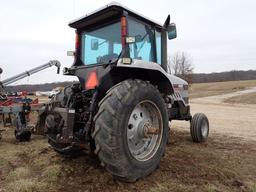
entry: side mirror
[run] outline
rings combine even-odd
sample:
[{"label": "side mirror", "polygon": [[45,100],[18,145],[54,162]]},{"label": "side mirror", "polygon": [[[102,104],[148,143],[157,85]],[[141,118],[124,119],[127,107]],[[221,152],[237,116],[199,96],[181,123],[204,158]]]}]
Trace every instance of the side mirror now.
[{"label": "side mirror", "polygon": [[1,75],[3,71],[1,67],[0,69],[0,73]]},{"label": "side mirror", "polygon": [[168,38],[169,40],[174,39],[178,36],[177,35],[176,24],[174,23],[172,23],[168,25],[167,30],[168,34]]},{"label": "side mirror", "polygon": [[92,39],[91,42],[91,50],[98,50],[99,44],[98,39]]}]

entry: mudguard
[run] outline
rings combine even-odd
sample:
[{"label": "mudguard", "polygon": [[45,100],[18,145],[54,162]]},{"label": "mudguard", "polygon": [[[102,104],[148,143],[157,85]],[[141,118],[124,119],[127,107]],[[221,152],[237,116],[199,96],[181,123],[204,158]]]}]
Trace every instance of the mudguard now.
[{"label": "mudguard", "polygon": [[[164,82],[165,85],[164,86],[162,91],[160,90],[162,92],[166,92],[167,94],[171,94],[175,93],[175,92],[180,94],[182,98],[187,98],[188,96],[188,83],[184,80],[174,75],[170,74],[169,74],[158,64],[153,62],[149,62],[141,60],[133,59],[131,64],[124,64],[122,61],[122,59],[120,59],[117,64],[117,67],[136,68],[136,69],[147,70],[149,71],[149,74],[154,75],[154,73],[158,73],[158,76],[160,76],[160,80],[159,77],[154,81],[158,82]],[[152,79],[157,77],[155,77],[153,75]]]},{"label": "mudguard", "polygon": [[168,93],[166,94],[171,94],[174,92],[174,88],[172,83],[168,77],[168,76],[164,69],[159,64],[152,62],[145,61],[136,59],[132,59],[132,62],[129,64],[124,64],[122,61],[122,59],[119,59],[117,63],[117,67],[121,68],[125,68],[136,69],[141,70],[142,73],[147,73],[152,81],[156,83],[152,83],[155,84],[157,84],[161,92]]}]

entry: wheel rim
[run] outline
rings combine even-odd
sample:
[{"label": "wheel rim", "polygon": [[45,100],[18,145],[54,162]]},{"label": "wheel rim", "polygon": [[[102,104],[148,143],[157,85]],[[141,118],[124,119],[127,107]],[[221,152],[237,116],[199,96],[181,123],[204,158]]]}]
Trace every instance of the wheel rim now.
[{"label": "wheel rim", "polygon": [[202,135],[205,139],[207,137],[209,128],[207,123],[205,119],[202,123],[201,130]]},{"label": "wheel rim", "polygon": [[129,118],[127,129],[127,137],[128,147],[131,154],[136,160],[141,161],[146,161],[152,158],[158,150],[161,143],[163,131],[163,122],[161,113],[158,107],[153,102],[146,100],[136,105],[131,114]]}]

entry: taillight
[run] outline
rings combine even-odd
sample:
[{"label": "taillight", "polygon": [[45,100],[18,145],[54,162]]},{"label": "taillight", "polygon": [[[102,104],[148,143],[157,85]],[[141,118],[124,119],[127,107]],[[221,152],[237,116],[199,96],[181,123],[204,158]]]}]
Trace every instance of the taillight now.
[{"label": "taillight", "polygon": [[78,48],[79,50],[79,36],[77,32],[76,33],[75,46],[76,51]]},{"label": "taillight", "polygon": [[127,20],[125,16],[122,16],[121,19],[121,32],[122,44],[122,48],[125,48],[125,41],[127,34]]}]

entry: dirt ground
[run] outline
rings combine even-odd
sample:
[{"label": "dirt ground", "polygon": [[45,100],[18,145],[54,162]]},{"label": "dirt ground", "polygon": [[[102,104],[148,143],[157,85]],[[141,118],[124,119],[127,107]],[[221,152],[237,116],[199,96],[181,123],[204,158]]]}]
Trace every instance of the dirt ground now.
[{"label": "dirt ground", "polygon": [[[208,116],[210,123],[211,133],[218,133],[223,134],[229,136],[241,137],[241,139],[256,141],[256,104],[234,104],[224,103],[228,98],[232,98],[238,96],[243,98],[243,95],[251,94],[256,92],[256,87],[253,87],[246,90],[238,91],[231,93],[218,95],[214,96],[195,98],[190,100],[192,114],[200,112],[204,112]],[[179,127],[185,129],[189,126],[187,122],[175,122],[174,125]]]},{"label": "dirt ground", "polygon": [[210,124],[210,136],[207,142],[202,144],[196,144],[191,141],[188,122],[171,122],[170,144],[167,145],[167,150],[161,162],[160,167],[149,176],[131,184],[118,182],[113,180],[111,175],[101,167],[96,157],[92,155],[87,155],[72,159],[65,158],[55,153],[47,143],[45,138],[38,136],[33,136],[32,141],[28,143],[18,143],[14,138],[12,129],[9,129],[3,133],[3,138],[0,142],[0,192],[19,191],[23,192],[42,191],[94,191],[98,192],[103,191],[111,192],[122,191],[142,191],[157,192],[178,191],[182,192],[193,191],[220,192],[225,191],[236,192],[256,192],[256,105],[232,104],[223,103],[223,100],[231,95],[222,96],[196,98],[191,100],[192,113],[201,112],[206,113],[209,118]]}]

